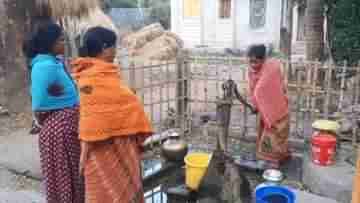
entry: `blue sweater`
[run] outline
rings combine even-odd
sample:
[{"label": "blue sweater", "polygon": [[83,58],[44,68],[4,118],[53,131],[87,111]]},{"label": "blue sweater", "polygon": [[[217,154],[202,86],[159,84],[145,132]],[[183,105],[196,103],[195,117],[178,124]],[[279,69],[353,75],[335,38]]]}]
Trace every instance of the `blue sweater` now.
[{"label": "blue sweater", "polygon": [[[49,55],[39,54],[32,60],[31,83],[32,107],[32,111],[45,111],[63,109],[68,107],[72,107],[79,104],[79,97],[76,86],[70,75],[66,72],[64,64],[58,59],[54,56]],[[62,87],[62,95],[52,96],[49,92],[48,88],[55,84]]]}]

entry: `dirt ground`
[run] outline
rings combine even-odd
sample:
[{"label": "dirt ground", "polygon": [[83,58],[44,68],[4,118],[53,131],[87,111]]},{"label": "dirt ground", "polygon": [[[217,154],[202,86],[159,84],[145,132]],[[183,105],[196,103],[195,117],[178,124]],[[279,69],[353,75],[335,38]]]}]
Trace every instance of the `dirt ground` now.
[{"label": "dirt ground", "polygon": [[[30,201],[33,203],[38,203],[42,202],[41,193],[41,183],[37,180],[23,175],[18,173],[12,169],[6,168],[0,162],[0,203],[29,203],[31,202],[23,202],[26,201]],[[30,116],[26,116],[25,114],[4,114],[0,116],[0,143],[6,139],[12,139],[12,133],[19,131],[23,131],[27,132],[28,131],[23,129],[29,129],[31,123]],[[12,147],[27,147],[25,146],[21,146],[15,145]],[[2,156],[12,156],[8,155],[2,154]],[[30,195],[32,199],[30,200]]]}]

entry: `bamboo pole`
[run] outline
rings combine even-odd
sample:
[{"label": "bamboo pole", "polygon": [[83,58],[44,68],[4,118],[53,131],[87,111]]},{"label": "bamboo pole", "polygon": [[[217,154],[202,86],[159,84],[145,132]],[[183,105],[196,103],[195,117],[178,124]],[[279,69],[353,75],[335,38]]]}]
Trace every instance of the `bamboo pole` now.
[{"label": "bamboo pole", "polygon": [[185,95],[184,102],[184,107],[183,107],[185,110],[185,118],[184,118],[186,122],[185,121],[186,125],[185,127],[186,129],[186,133],[189,135],[191,135],[190,130],[191,132],[191,121],[190,106],[189,101],[191,97],[191,74],[190,66],[191,64],[186,60],[187,56],[188,55],[184,56],[185,65],[184,68],[184,97]]},{"label": "bamboo pole", "polygon": [[354,87],[355,93],[355,99],[354,103],[357,104],[359,103],[359,83],[360,75],[359,77],[360,71],[360,63],[359,61],[358,66],[356,70],[355,83],[355,89]]},{"label": "bamboo pole", "polygon": [[185,65],[184,53],[181,53],[178,57],[177,76],[177,87],[176,91],[177,103],[177,126],[181,129],[181,133],[183,136],[184,132],[183,130],[184,122],[183,124],[184,112],[184,88],[184,79],[183,81],[184,75],[184,63]]},{"label": "bamboo pole", "polygon": [[[305,64],[306,78],[306,84],[310,86],[311,89],[312,87],[312,76],[313,70],[315,66],[311,66],[314,65],[312,64]],[[306,107],[304,107],[308,110],[310,110],[311,106],[311,101],[312,93],[308,91],[305,91],[306,99]],[[306,112],[306,117],[310,118],[310,112]],[[315,65],[316,65],[316,63],[314,64]]]},{"label": "bamboo pole", "polygon": [[311,117],[311,121],[314,121],[316,114],[315,112],[317,112],[316,102],[317,100],[317,94],[316,96],[315,91],[317,86],[318,76],[318,68],[320,64],[320,62],[319,62],[315,64],[315,68],[313,73],[312,84],[313,88],[313,92],[311,92],[311,99],[312,97],[311,106],[311,113],[310,111]]},{"label": "bamboo pole", "polygon": [[329,68],[326,73],[326,79],[327,83],[326,85],[326,89],[325,93],[326,93],[324,106],[325,118],[328,119],[329,119],[329,108],[331,95],[330,93],[332,81],[332,75],[334,67],[334,65],[332,62],[329,66]]},{"label": "bamboo pole", "polygon": [[[163,93],[164,83],[166,79],[163,78],[164,72],[166,71],[163,71],[164,66],[161,63],[160,70],[160,77],[159,79],[162,85],[161,84],[159,91],[160,91],[159,95],[160,93],[160,100],[159,98],[160,105],[159,109],[160,113],[159,117],[160,123],[163,123],[163,111],[164,95]],[[164,128],[164,126],[162,125],[160,125],[160,133]]]},{"label": "bamboo pole", "polygon": [[204,72],[203,72],[205,79],[205,81],[203,81],[204,94],[205,98],[205,109],[203,110],[208,111],[209,109],[209,104],[208,100],[209,102],[208,91],[208,84],[209,80],[208,75],[208,60],[207,63],[205,67],[204,68]]},{"label": "bamboo pole", "polygon": [[[172,115],[170,101],[170,96],[171,80],[172,77],[169,70],[169,64],[166,64],[166,80],[167,84],[165,84],[166,90],[166,95],[167,109],[166,107],[167,111],[167,118],[169,122],[170,125],[172,122]],[[168,126],[170,128],[175,126]]]},{"label": "bamboo pole", "polygon": [[[154,105],[153,96],[154,88],[151,86],[150,88],[150,114],[151,120],[154,120]],[[151,67],[149,76],[150,84],[150,85],[154,84],[153,83],[153,67],[152,69]],[[150,64],[152,67],[153,63],[152,65],[153,62],[151,60]]]},{"label": "bamboo pole", "polygon": [[[355,80],[354,85],[355,83],[354,93],[355,97],[354,104],[359,104],[359,84],[360,76],[359,78],[360,70],[360,61],[356,70]],[[358,137],[357,139],[359,129],[358,128],[357,124],[353,130],[353,132],[352,143],[355,150],[357,147],[357,143]],[[354,114],[354,110],[353,108],[353,112]],[[357,121],[358,120],[354,121],[357,122]]]},{"label": "bamboo pole", "polygon": [[130,88],[134,90],[136,87],[136,78],[135,65],[132,61],[130,64],[129,76],[130,80],[129,82]]},{"label": "bamboo pole", "polygon": [[344,61],[342,68],[341,75],[341,80],[340,95],[338,109],[338,111],[342,111],[341,110],[343,106],[344,96],[345,85],[346,75],[347,65],[347,61]]},{"label": "bamboo pole", "polygon": [[144,104],[145,98],[145,71],[142,67],[140,70],[141,71],[140,76],[141,74],[141,82],[142,80],[141,85],[141,99]]},{"label": "bamboo pole", "polygon": [[[246,136],[248,128],[247,124],[248,120],[248,114],[247,107],[243,106],[243,136]],[[247,91],[244,91],[245,95],[244,93],[244,98],[247,98]]]},{"label": "bamboo pole", "polygon": [[296,101],[296,115],[295,128],[298,133],[299,128],[300,112],[302,97],[302,91],[299,84],[301,83],[301,72],[298,70],[296,70],[297,77],[296,81],[297,87],[297,97],[298,99]]}]

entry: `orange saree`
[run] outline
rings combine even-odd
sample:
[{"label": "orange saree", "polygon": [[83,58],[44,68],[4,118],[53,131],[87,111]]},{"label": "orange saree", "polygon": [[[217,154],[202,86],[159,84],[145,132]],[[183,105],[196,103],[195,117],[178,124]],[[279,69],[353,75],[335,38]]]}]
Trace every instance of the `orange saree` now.
[{"label": "orange saree", "polygon": [[290,123],[288,107],[288,100],[285,86],[280,69],[281,63],[276,60],[267,60],[259,70],[249,70],[249,86],[252,102],[259,113],[259,121],[257,141],[257,158],[260,159],[274,162],[278,164],[289,157],[288,142],[288,138],[290,127]]},{"label": "orange saree", "polygon": [[88,157],[84,165],[86,203],[143,203],[142,181],[140,168],[142,144],[146,137],[152,133],[152,128],[149,120],[145,113],[141,103],[133,92],[121,81],[118,69],[114,64],[105,62],[94,58],[81,58],[74,61],[72,64],[74,68],[74,77],[77,83],[80,94],[80,117],[79,132],[81,141],[89,142],[92,146],[89,150]]},{"label": "orange saree", "polygon": [[[359,156],[357,160],[357,165],[356,172],[354,180],[354,184],[352,194],[352,203],[360,203],[360,156]],[[360,152],[358,152],[359,154],[360,154]]]}]

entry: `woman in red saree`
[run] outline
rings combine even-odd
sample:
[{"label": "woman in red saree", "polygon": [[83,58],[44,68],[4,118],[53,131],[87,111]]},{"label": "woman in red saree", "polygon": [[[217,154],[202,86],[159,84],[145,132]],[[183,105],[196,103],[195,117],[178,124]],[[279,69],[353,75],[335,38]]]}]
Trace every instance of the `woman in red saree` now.
[{"label": "woman in red saree", "polygon": [[286,86],[283,79],[281,71],[281,63],[274,59],[266,59],[266,49],[265,45],[254,45],[249,49],[248,56],[250,64],[249,73],[249,85],[251,100],[253,105],[259,113],[259,122],[257,140],[257,158],[261,160],[270,161],[277,167],[290,156],[288,145],[288,140],[290,125],[288,105],[288,99],[286,93]]},{"label": "woman in red saree", "polygon": [[114,32],[105,28],[100,27],[96,27],[88,30],[84,36],[83,43],[80,53],[82,57],[72,62],[75,77],[80,93],[80,121],[79,130],[81,142],[81,152],[80,167],[85,178],[85,194],[86,203],[144,203],[141,172],[141,158],[142,146],[144,139],[152,133],[152,128],[149,120],[144,111],[143,105],[137,97],[124,83],[121,79],[118,66],[113,63],[116,51],[116,44],[117,38]]}]

